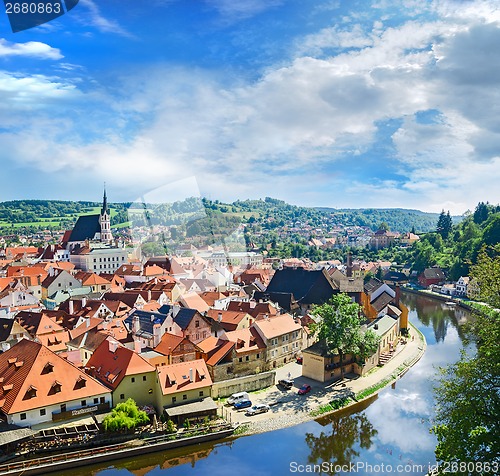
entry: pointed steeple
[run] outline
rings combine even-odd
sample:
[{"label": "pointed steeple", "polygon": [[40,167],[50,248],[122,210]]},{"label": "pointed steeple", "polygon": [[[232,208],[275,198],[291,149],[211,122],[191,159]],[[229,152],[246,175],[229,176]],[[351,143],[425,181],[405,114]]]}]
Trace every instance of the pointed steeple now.
[{"label": "pointed steeple", "polygon": [[106,189],[106,185],[104,181],[104,188],[103,203],[101,211],[101,215],[105,214],[103,213],[108,213],[107,200]]}]

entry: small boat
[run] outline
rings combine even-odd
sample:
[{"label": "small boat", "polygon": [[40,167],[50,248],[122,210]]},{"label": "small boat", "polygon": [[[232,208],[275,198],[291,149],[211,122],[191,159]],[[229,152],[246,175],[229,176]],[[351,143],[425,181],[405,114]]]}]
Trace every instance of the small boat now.
[{"label": "small boat", "polygon": [[456,302],[452,301],[446,301],[445,304],[449,307],[454,307],[458,304]]}]

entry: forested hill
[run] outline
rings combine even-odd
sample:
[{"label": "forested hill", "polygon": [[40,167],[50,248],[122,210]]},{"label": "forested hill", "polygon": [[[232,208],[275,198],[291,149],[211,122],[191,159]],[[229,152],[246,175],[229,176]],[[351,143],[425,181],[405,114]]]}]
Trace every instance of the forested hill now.
[{"label": "forested hill", "polygon": [[[419,233],[435,230],[439,215],[434,213],[427,213],[416,210],[396,209],[341,209],[302,207],[289,204],[281,200],[266,197],[262,200],[239,200],[232,203],[226,203],[204,199],[195,201],[210,215],[218,216],[219,220],[234,221],[267,223],[266,227],[275,226],[305,225],[318,226],[336,224],[346,226],[353,225],[370,227],[373,231],[377,229],[381,223],[386,223],[390,230],[402,232],[414,230]],[[22,226],[38,228],[45,227],[67,227],[74,223],[79,215],[98,212],[101,206],[99,202],[82,201],[38,200],[16,200],[12,201],[0,202],[0,228],[18,227]],[[195,199],[188,199],[183,202],[153,207],[152,215],[176,215]],[[110,203],[113,225],[125,224],[128,219],[127,209],[130,203]],[[454,223],[460,222],[461,217],[453,217]]]},{"label": "forested hill", "polygon": [[[362,226],[367,226],[375,231],[382,222],[386,223],[392,231],[406,232],[414,228],[417,233],[432,231],[436,229],[436,224],[439,217],[439,213],[430,213],[417,210],[397,208],[387,209],[388,208],[380,209],[373,208],[361,209],[344,209],[324,208],[322,207],[317,209],[329,214],[341,223]],[[462,216],[453,216],[453,223],[458,223],[462,220]]]}]

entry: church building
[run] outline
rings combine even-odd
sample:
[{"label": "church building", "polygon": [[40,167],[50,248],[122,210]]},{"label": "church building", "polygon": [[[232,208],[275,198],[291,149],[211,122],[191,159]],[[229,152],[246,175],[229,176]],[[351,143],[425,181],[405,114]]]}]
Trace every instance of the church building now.
[{"label": "church building", "polygon": [[128,258],[126,250],[122,247],[114,244],[113,236],[111,232],[110,217],[110,212],[108,208],[106,191],[104,189],[103,202],[100,214],[84,215],[79,217],[73,229],[66,232],[63,238],[63,244],[70,253],[70,261],[74,264],[77,269],[98,274],[103,273],[113,273],[121,266],[128,263]]}]

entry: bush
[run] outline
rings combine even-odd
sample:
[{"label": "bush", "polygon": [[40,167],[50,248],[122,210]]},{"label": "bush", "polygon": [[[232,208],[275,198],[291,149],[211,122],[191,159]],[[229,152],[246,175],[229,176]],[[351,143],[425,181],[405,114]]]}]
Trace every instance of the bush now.
[{"label": "bush", "polygon": [[145,411],[139,410],[136,403],[133,399],[129,398],[126,402],[120,403],[113,409],[111,413],[104,418],[103,423],[103,427],[106,432],[115,432],[134,429],[138,426],[145,424],[149,422],[149,418]]}]

